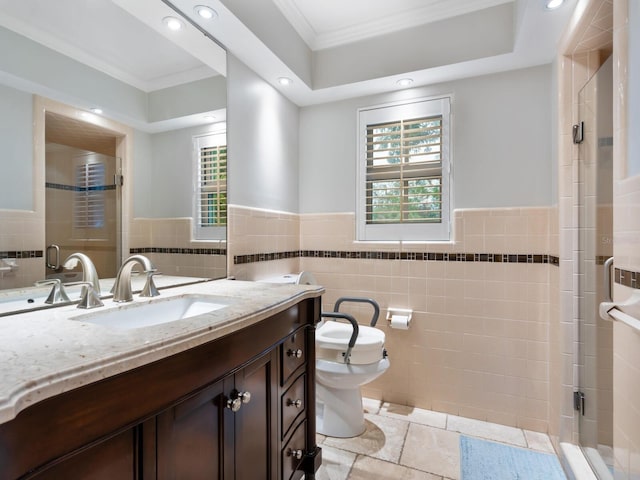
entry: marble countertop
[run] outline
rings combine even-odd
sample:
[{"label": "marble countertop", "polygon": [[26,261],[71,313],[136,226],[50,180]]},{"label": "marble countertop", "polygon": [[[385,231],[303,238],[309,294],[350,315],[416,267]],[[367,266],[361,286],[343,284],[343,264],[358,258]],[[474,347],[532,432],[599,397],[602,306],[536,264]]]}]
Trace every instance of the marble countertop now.
[{"label": "marble countertop", "polygon": [[[52,287],[50,284],[40,286],[32,286],[15,289],[0,290],[0,316],[46,308],[56,308],[61,305],[49,305],[44,303],[47,298]],[[154,276],[154,284],[159,289],[201,282],[211,280],[206,278],[158,274]],[[101,299],[113,297],[110,291],[115,282],[115,278],[99,279],[101,291]],[[132,292],[141,292],[147,278],[140,274],[132,274]],[[66,285],[65,290],[72,302],[78,302],[80,299],[81,285],[72,286]]]},{"label": "marble countertop", "polygon": [[[71,305],[0,317],[0,424],[13,419],[18,413],[31,405],[50,397],[103,379],[192,348],[244,328],[286,309],[304,299],[318,297],[325,291],[322,287],[284,284],[271,284],[230,280],[215,280],[207,282],[165,289],[157,299],[188,294],[214,295],[227,300],[227,307],[197,316],[162,324],[126,330],[87,323],[75,318],[102,310],[122,308],[132,304],[117,304],[110,300],[104,300],[105,306],[90,310],[83,310]],[[134,295],[134,304],[151,301]]]}]

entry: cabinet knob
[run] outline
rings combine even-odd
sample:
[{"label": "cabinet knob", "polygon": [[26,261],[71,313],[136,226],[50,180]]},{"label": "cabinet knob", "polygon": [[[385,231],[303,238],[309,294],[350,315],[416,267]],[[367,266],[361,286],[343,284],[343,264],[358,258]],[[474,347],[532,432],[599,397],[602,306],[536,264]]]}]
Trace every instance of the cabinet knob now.
[{"label": "cabinet knob", "polygon": [[303,354],[303,351],[300,349],[292,350],[294,349],[290,349],[287,351],[287,355],[290,357],[301,358]]},{"label": "cabinet knob", "polygon": [[293,406],[298,409],[301,408],[302,404],[302,400],[300,399],[293,400],[291,399],[287,399],[287,406]]},{"label": "cabinet knob", "polygon": [[234,412],[238,412],[241,408],[242,404],[246,404],[250,402],[251,398],[251,393],[247,391],[245,392],[235,392],[232,394],[232,398],[227,399],[226,407]]},{"label": "cabinet knob", "polygon": [[247,391],[243,392],[239,392],[237,395],[237,398],[240,399],[243,404],[248,404],[251,400],[251,393]]},{"label": "cabinet knob", "polygon": [[287,456],[289,456],[293,457],[298,460],[300,460],[301,459],[303,455],[303,451],[300,449],[293,449],[289,448],[287,451]]},{"label": "cabinet knob", "polygon": [[238,412],[240,409],[242,405],[242,400],[238,397],[231,399],[227,399],[226,407],[234,412]]}]

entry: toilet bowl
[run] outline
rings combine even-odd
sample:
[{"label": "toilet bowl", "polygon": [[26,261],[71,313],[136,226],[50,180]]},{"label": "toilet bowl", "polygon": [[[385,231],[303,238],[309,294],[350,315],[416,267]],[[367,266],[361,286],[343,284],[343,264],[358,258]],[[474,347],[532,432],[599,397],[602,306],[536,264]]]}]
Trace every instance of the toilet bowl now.
[{"label": "toilet bowl", "polygon": [[332,321],[324,321],[316,328],[316,431],[327,436],[344,438],[357,436],[363,433],[365,429],[364,414],[360,387],[376,379],[388,369],[390,364],[384,349],[385,333],[375,327],[359,326],[356,342],[349,355],[349,362],[345,362],[345,357],[348,353],[348,344],[353,332],[353,325]]}]

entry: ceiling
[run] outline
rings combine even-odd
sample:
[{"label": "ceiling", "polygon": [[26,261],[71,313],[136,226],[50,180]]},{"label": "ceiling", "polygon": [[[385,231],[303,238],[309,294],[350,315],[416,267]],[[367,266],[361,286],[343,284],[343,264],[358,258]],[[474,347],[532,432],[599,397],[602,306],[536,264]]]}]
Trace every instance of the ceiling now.
[{"label": "ceiling", "polygon": [[[299,106],[398,89],[396,82],[399,77],[411,77],[415,86],[547,63],[553,60],[558,42],[578,0],[567,0],[564,6],[553,12],[546,11],[541,0],[247,0],[23,0],[0,0],[0,25],[19,33],[147,92],[218,74],[225,74],[224,51],[202,33],[212,37]],[[170,3],[188,18],[185,31],[177,35],[164,29],[161,19],[172,12]],[[195,17],[193,6],[204,3],[215,9],[218,15],[211,23]],[[288,88],[278,85],[277,78],[286,76],[294,81]],[[380,51],[380,45],[390,45],[391,51],[385,56],[370,53]],[[391,48],[395,45],[407,45],[411,48]]]},{"label": "ceiling", "polygon": [[445,19],[502,4],[511,2],[511,0],[350,0],[346,2],[342,0],[324,0],[320,2],[313,0],[272,0],[312,50],[318,50],[365,39]]}]

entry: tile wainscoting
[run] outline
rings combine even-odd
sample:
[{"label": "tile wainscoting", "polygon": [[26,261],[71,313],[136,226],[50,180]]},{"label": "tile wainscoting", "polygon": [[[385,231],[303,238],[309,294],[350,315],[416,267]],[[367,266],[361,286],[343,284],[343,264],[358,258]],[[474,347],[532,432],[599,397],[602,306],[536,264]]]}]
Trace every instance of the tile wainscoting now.
[{"label": "tile wainscoting", "polygon": [[[557,328],[558,296],[551,294],[553,285],[558,285],[557,250],[557,211],[554,207],[457,210],[454,215],[454,241],[449,243],[358,242],[355,238],[355,215],[348,213],[301,215],[230,206],[230,273],[240,279],[255,280],[290,272],[309,270],[326,289],[322,309],[331,310],[336,299],[342,296],[363,296],[377,299],[384,313],[388,307],[413,309],[411,330],[391,330],[383,320],[378,324],[385,332],[392,366],[386,374],[365,388],[363,393],[372,398],[543,432],[549,431],[550,377],[558,362],[553,360],[549,345],[551,328]],[[367,323],[370,312],[363,306],[349,310],[363,323]]]}]

